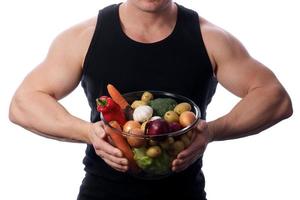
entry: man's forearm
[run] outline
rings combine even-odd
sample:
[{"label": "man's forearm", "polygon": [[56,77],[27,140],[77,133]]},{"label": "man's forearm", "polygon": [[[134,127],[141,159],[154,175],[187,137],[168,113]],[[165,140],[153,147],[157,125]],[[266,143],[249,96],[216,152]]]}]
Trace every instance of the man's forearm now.
[{"label": "man's forearm", "polygon": [[208,126],[212,136],[212,140],[216,141],[221,140],[233,139],[247,136],[259,133],[260,132],[282,120],[292,115],[292,108],[290,99],[288,95],[283,88],[278,87],[274,87],[264,88],[257,88],[250,92],[226,115],[214,121],[208,122]]},{"label": "man's forearm", "polygon": [[75,117],[68,113],[66,109],[55,100],[54,98],[47,94],[40,92],[32,92],[29,94],[18,94],[13,98],[10,109],[10,120],[15,123],[20,125],[30,131],[46,137],[58,140],[64,141],[77,142],[81,142],[90,143],[88,136],[89,129],[91,125],[90,123]]}]

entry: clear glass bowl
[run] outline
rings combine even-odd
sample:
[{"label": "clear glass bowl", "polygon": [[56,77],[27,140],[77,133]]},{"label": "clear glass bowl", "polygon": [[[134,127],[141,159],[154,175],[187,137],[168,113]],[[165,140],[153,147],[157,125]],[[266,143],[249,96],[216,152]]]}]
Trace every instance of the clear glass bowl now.
[{"label": "clear glass bowl", "polygon": [[[201,117],[201,113],[199,107],[189,98],[176,94],[160,91],[147,91],[153,94],[154,98],[173,98],[177,103],[188,102],[191,106],[191,111],[196,115],[196,120],[190,125],[175,132],[170,132],[157,135],[149,135],[145,134],[143,135],[124,132],[112,127],[108,122],[106,122],[101,112],[100,115],[101,120],[104,121],[105,126],[105,130],[109,135],[116,134],[120,135],[126,139],[124,140],[134,140],[138,147],[134,147],[130,146],[132,155],[128,158],[130,165],[129,173],[137,178],[146,179],[158,179],[166,177],[174,173],[171,169],[172,161],[175,159],[179,152],[186,148],[189,144],[191,140],[193,132],[191,131]],[[145,91],[134,91],[123,95],[130,105],[133,101],[142,99],[141,97]],[[155,155],[159,154],[159,156]]]}]

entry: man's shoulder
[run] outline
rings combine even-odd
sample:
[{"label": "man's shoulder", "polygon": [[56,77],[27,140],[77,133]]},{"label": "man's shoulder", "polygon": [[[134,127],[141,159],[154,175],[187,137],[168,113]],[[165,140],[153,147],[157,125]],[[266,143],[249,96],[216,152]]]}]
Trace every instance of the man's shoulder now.
[{"label": "man's shoulder", "polygon": [[214,72],[215,71],[216,63],[215,56],[214,56],[216,48],[217,50],[220,43],[224,43],[220,40],[223,40],[225,36],[225,34],[224,30],[223,30],[214,24],[210,22],[204,18],[200,16],[199,15],[200,30],[206,49],[212,64]]},{"label": "man's shoulder", "polygon": [[84,44],[85,42],[90,41],[93,35],[96,25],[97,21],[97,17],[93,17],[91,18],[86,20],[78,23],[67,28],[57,35],[57,36],[54,41],[54,42],[59,43],[67,43],[71,44],[76,45],[76,44],[80,46]]},{"label": "man's shoulder", "polygon": [[60,53],[58,54],[64,54],[65,56],[64,57],[78,63],[82,63],[93,36],[97,21],[97,17],[93,17],[89,19],[78,23],[66,29],[56,36],[51,45],[49,50],[49,54],[47,55],[57,55],[59,51]]},{"label": "man's shoulder", "polygon": [[203,17],[199,17],[200,29],[204,43],[206,47],[208,53],[213,65],[217,65],[216,64],[220,57],[224,58],[225,57],[232,57],[232,55],[235,55],[244,48],[242,44],[230,33],[224,29],[210,22],[204,18]]},{"label": "man's shoulder", "polygon": [[213,46],[214,48],[212,49],[220,49],[222,46],[223,50],[227,50],[229,51],[237,48],[242,45],[236,37],[232,34],[226,30],[210,22],[202,17],[200,17],[200,28],[204,41],[209,46]]},{"label": "man's shoulder", "polygon": [[96,28],[98,16],[95,16],[78,24],[74,26],[74,32],[76,33],[77,37],[76,41],[74,42],[78,42],[78,48],[82,51],[80,51],[82,66],[87,52],[91,42]]},{"label": "man's shoulder", "polygon": [[224,39],[229,36],[228,32],[226,31],[222,28],[216,25],[204,18],[200,16],[199,19],[200,27],[202,35],[204,35],[204,37],[206,37],[218,39]]},{"label": "man's shoulder", "polygon": [[86,39],[90,39],[94,33],[97,22],[97,18],[96,16],[81,22],[69,28],[70,33],[71,32],[75,35],[83,39],[86,38]]}]

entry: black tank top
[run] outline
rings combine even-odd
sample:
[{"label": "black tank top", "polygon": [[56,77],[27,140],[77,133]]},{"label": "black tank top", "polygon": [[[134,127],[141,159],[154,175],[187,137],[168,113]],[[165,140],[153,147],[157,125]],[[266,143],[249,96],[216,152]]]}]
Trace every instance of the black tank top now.
[{"label": "black tank top", "polygon": [[[122,93],[143,90],[161,90],[179,94],[192,99],[200,107],[203,119],[205,119],[207,106],[211,100],[216,88],[217,83],[213,75],[212,67],[200,32],[199,17],[197,13],[182,6],[178,5],[178,13],[175,27],[171,34],[164,39],[160,41],[152,43],[141,43],[133,40],[124,33],[121,27],[121,23],[119,17],[119,5],[112,5],[100,10],[94,34],[85,59],[81,83],[87,97],[91,110],[91,122],[100,121],[99,114],[96,109],[95,99],[102,95],[107,95],[106,85],[111,82]],[[88,172],[103,177],[107,180],[132,182],[137,181],[128,174],[118,172],[108,166],[101,158],[96,155],[92,145],[88,145],[86,151],[86,155],[84,159],[85,169]],[[168,178],[174,182],[183,178],[188,179],[191,184],[201,181],[204,182],[201,171],[202,163],[202,158],[201,158],[185,171],[177,174]]]}]

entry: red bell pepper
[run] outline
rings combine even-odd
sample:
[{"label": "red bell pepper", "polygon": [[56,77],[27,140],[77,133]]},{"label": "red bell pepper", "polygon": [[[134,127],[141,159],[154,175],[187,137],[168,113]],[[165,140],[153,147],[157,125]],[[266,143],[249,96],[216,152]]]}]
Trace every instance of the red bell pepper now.
[{"label": "red bell pepper", "polygon": [[100,98],[96,99],[97,107],[97,111],[102,113],[102,114],[104,118],[107,122],[113,121],[117,121],[122,127],[126,122],[127,121],[125,115],[125,114],[121,108],[117,103],[115,103],[113,99],[107,96],[101,96]]}]

